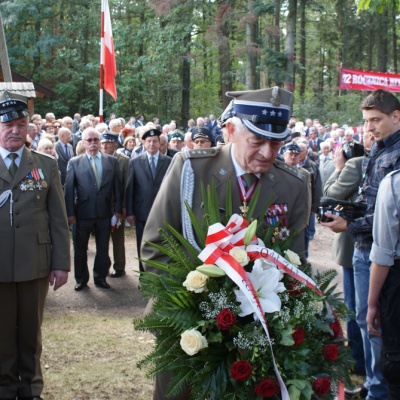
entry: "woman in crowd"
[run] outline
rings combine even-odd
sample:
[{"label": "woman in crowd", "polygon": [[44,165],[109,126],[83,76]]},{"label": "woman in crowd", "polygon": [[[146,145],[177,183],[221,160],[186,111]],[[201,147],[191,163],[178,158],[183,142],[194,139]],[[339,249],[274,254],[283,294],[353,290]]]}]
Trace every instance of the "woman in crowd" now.
[{"label": "woman in crowd", "polygon": [[117,152],[125,155],[129,157],[131,157],[132,152],[134,149],[136,145],[136,141],[134,137],[132,136],[127,136],[124,141],[123,143],[123,147],[122,148],[117,150]]}]

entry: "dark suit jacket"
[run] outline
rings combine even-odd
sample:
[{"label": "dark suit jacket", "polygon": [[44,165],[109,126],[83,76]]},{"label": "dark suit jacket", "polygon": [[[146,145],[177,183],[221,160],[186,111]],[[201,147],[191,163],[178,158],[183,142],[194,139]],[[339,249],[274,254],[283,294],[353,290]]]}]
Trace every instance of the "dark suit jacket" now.
[{"label": "dark suit jacket", "polygon": [[[53,270],[70,270],[70,240],[63,196],[57,164],[54,158],[25,148],[15,177],[13,180],[0,156],[0,195],[8,190],[12,190],[13,202],[12,206],[13,214],[12,226],[10,219],[10,198],[0,209],[0,253],[2,258],[0,272],[0,282],[20,282],[46,277]],[[42,173],[41,184],[41,190],[36,187],[32,190],[21,190],[21,183],[34,168]]]},{"label": "dark suit jacket", "polygon": [[311,139],[309,141],[309,148],[316,152],[320,151],[320,144],[324,141],[320,138],[318,136],[315,140]]},{"label": "dark suit jacket", "polygon": [[77,144],[81,139],[82,141],[82,133],[79,129],[77,132],[77,133],[71,135],[71,142],[70,142],[72,145],[74,153],[75,156],[76,154],[76,150]]},{"label": "dark suit jacket", "polygon": [[138,221],[146,221],[155,198],[160,187],[165,174],[172,159],[170,157],[159,154],[155,177],[153,180],[146,152],[130,160],[128,177],[126,191],[126,212],[127,216],[134,215]]},{"label": "dark suit jacket", "polygon": [[178,154],[178,150],[173,149],[168,147],[167,150],[167,151],[165,155],[172,158],[174,157],[177,152]]},{"label": "dark suit jacket", "polygon": [[102,180],[100,188],[97,187],[95,177],[86,153],[83,155],[71,158],[68,164],[66,180],[64,188],[67,211],[68,217],[74,216],[78,219],[105,218],[111,218],[113,213],[122,213],[122,202],[120,184],[118,159],[116,157],[101,153],[102,165]]},{"label": "dark suit jacket", "polygon": [[[66,177],[67,165],[69,160],[65,154],[64,145],[62,142],[58,141],[55,145],[55,150],[58,156],[57,160],[58,168],[60,172],[61,176],[61,180],[62,186],[64,186]],[[69,150],[70,157],[73,157],[74,155],[73,149],[72,145],[68,143],[67,145]]]}]

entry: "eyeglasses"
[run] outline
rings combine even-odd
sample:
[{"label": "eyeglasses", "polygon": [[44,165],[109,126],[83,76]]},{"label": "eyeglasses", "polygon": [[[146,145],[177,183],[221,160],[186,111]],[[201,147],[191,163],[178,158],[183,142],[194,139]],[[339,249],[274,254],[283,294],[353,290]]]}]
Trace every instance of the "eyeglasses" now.
[{"label": "eyeglasses", "polygon": [[87,139],[82,139],[89,143],[95,142],[99,142],[100,139],[98,138],[91,138]]}]

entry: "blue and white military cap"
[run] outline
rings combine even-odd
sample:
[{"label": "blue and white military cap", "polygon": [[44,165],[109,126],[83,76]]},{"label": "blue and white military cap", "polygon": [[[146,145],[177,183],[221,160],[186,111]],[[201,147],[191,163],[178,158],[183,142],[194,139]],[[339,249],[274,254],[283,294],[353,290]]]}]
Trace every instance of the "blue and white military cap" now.
[{"label": "blue and white military cap", "polygon": [[265,89],[244,91],[227,92],[226,95],[233,98],[233,109],[231,114],[241,119],[245,127],[251,132],[259,137],[270,140],[285,140],[291,133],[287,126],[291,113],[291,108],[293,97],[292,93],[277,87]]},{"label": "blue and white military cap", "polygon": [[116,142],[114,143],[118,142],[118,135],[110,131],[105,131],[101,136],[101,143],[105,143]]},{"label": "blue and white military cap", "polygon": [[29,114],[28,110],[27,103],[19,99],[13,97],[9,92],[5,91],[3,95],[3,99],[0,103],[0,122],[2,123],[7,122],[28,116]]},{"label": "blue and white military cap", "polygon": [[295,142],[291,142],[287,144],[283,147],[283,152],[290,152],[299,154],[300,152],[300,148]]}]

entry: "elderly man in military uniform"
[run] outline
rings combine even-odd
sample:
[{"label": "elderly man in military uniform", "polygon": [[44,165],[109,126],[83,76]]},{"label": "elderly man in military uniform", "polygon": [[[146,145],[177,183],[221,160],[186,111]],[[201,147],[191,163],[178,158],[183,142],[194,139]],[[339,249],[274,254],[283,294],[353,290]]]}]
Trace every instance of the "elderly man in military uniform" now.
[{"label": "elderly man in military uniform", "polygon": [[213,140],[211,132],[206,128],[199,128],[195,127],[192,131],[191,136],[193,143],[193,148],[196,149],[200,149],[209,148],[212,146],[212,142]]},{"label": "elderly man in military uniform", "polygon": [[[125,190],[127,178],[130,158],[121,153],[117,153],[119,136],[114,133],[106,131],[101,137],[101,151],[106,154],[116,157],[118,161],[119,171],[121,197],[122,201],[122,212],[120,224],[119,226],[115,226],[111,231],[111,237],[113,245],[113,257],[114,261],[113,266],[113,270],[110,274],[110,278],[118,278],[124,276],[126,273],[125,268],[126,264],[125,243],[125,220],[126,216],[125,199]],[[114,121],[113,119],[110,124]]]},{"label": "elderly man in military uniform", "polygon": [[168,134],[169,146],[173,149],[177,151],[181,151],[185,145],[184,139],[184,135],[178,130]]},{"label": "elderly man in military uniform", "polygon": [[27,134],[28,122],[28,112],[26,102],[15,99],[5,92],[5,100],[0,102],[0,250],[2,259],[0,271],[0,399],[39,400],[43,387],[43,380],[40,364],[42,347],[41,332],[44,304],[50,283],[56,290],[67,282],[70,265],[70,239],[65,206],[59,173],[55,159],[28,149],[24,146]]},{"label": "elderly man in military uniform", "polygon": [[[165,177],[148,218],[143,237],[141,254],[143,259],[163,261],[167,261],[161,253],[146,243],[150,242],[162,244],[159,230],[163,220],[182,232],[189,241],[195,244],[196,238],[185,212],[184,201],[188,201],[200,222],[204,211],[202,206],[201,183],[208,187],[214,181],[216,185],[219,204],[221,208],[225,208],[227,185],[231,182],[232,202],[232,212],[240,213],[245,199],[249,199],[257,186],[261,185],[259,200],[255,208],[254,217],[259,217],[268,201],[273,202],[263,217],[268,224],[276,220],[282,221],[281,228],[300,232],[293,243],[292,250],[303,256],[305,246],[303,230],[307,224],[309,218],[311,201],[309,177],[296,168],[276,160],[277,154],[284,141],[290,133],[287,127],[292,99],[292,93],[276,88],[252,91],[228,92],[227,95],[234,98],[230,115],[225,124],[229,140],[229,144],[215,148],[185,151],[176,155]],[[157,377],[154,400],[165,399],[165,389],[170,378],[164,375]],[[188,399],[186,393],[176,399]],[[146,265],[146,271],[154,271],[151,267]]]}]

